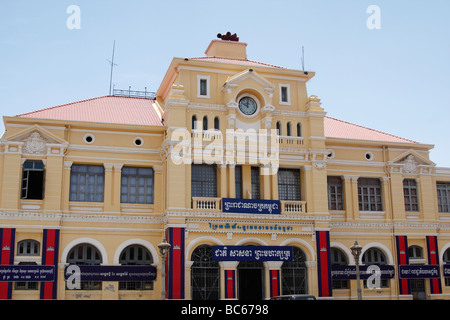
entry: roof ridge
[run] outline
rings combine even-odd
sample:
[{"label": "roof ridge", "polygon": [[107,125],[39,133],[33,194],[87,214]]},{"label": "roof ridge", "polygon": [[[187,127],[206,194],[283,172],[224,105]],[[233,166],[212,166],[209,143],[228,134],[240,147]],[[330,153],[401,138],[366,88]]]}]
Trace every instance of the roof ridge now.
[{"label": "roof ridge", "polygon": [[255,60],[251,60],[247,58],[245,59],[232,58],[228,57],[209,56],[206,56],[202,57],[192,57],[187,59],[208,59],[212,58],[217,59],[224,59],[229,60],[242,61],[260,64],[265,66],[282,69],[287,69],[286,67],[274,65],[275,64],[270,64]]},{"label": "roof ridge", "polygon": [[325,118],[327,118],[338,121],[344,123],[352,125],[365,129],[375,132],[387,135],[395,138],[404,140],[408,141],[412,143],[417,143],[419,142],[409,139],[405,138],[392,134],[378,130],[360,125],[353,123],[348,121],[342,120],[328,116],[325,116]]}]

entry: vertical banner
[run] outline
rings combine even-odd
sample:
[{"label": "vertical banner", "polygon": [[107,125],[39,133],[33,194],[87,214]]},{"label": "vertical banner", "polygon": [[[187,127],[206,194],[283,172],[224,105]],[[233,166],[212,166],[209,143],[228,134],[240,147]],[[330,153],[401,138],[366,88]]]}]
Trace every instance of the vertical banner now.
[{"label": "vertical banner", "polygon": [[225,299],[235,299],[236,297],[236,292],[235,279],[236,271],[234,270],[224,270],[225,282]]},{"label": "vertical banner", "polygon": [[[435,236],[427,236],[426,239],[427,244],[428,260],[428,264],[431,265],[439,265],[439,261],[438,246],[437,237]],[[441,281],[441,277],[437,278],[430,279],[430,293],[433,294],[441,294],[442,292]]]},{"label": "vertical banner", "polygon": [[279,296],[280,294],[280,270],[271,270],[269,271],[270,277],[270,291],[271,297]]},{"label": "vertical banner", "polygon": [[[1,244],[0,251],[1,255],[0,260],[0,265],[14,265],[15,232],[15,228],[0,228],[0,246]],[[11,299],[12,295],[12,282],[4,282],[0,282],[0,299]],[[1,281],[1,276],[0,280]]]},{"label": "vertical banner", "polygon": [[318,279],[319,297],[332,297],[331,272],[330,247],[329,231],[316,231],[317,258],[318,266]]},{"label": "vertical banner", "polygon": [[[396,236],[397,257],[398,265],[408,265],[409,263],[408,248],[407,236]],[[411,294],[410,286],[410,282],[409,279],[401,279],[399,275],[399,294],[402,295],[407,295]]]},{"label": "vertical banner", "polygon": [[59,250],[59,246],[60,230],[50,229],[43,229],[42,255],[42,265],[51,265],[55,266],[55,278],[53,282],[41,282],[40,291],[40,299],[57,299],[57,284],[58,268]]},{"label": "vertical banner", "polygon": [[185,299],[185,228],[168,228],[166,231],[166,239],[171,245],[166,263],[166,299]]}]

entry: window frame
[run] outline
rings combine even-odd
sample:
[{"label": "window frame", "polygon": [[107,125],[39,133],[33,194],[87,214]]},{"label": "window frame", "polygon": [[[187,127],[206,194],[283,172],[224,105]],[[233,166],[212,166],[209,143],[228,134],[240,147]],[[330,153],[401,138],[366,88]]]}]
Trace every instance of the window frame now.
[{"label": "window frame", "polygon": [[[136,244],[132,244],[123,249],[119,256],[119,265],[132,265],[149,266],[154,263],[154,259],[151,253],[147,248],[142,245]],[[118,289],[121,290],[145,291],[149,291],[153,290],[154,286],[153,287],[154,281],[119,281]],[[139,259],[139,251],[142,250],[141,254],[144,259]]]},{"label": "window frame", "polygon": [[437,200],[438,208],[438,212],[441,213],[449,213],[450,211],[450,182],[436,182]]},{"label": "window frame", "polygon": [[[344,186],[342,180],[342,178],[338,176],[328,176],[327,178],[328,200],[328,210],[336,211],[340,211],[345,210],[344,203]],[[332,180],[336,179],[336,182],[332,181]],[[337,182],[337,179],[339,179],[339,182]]]},{"label": "window frame", "polygon": [[[404,179],[403,182],[404,201],[405,207],[405,211],[408,212],[419,212],[420,210],[418,196],[418,192],[417,183],[415,179]],[[413,209],[415,205],[416,209]]]},{"label": "window frame", "polygon": [[[120,203],[135,204],[154,204],[155,185],[154,172],[153,167],[143,167],[123,166],[121,172],[120,200]],[[132,169],[136,170],[136,174],[123,172]],[[144,186],[139,186],[139,180],[144,179]],[[139,173],[145,170],[146,171],[151,170],[151,174]],[[144,188],[144,193],[142,194],[138,193],[140,188]],[[135,195],[130,194],[130,190],[134,190],[132,189],[135,188]],[[126,177],[126,185],[127,193],[125,194],[124,190],[125,182]],[[143,201],[139,201],[139,197],[143,197]],[[129,200],[134,196],[135,201]],[[151,195],[147,193],[149,187]],[[130,178],[134,178],[135,184],[132,184],[133,179]],[[123,200],[126,195],[126,201]]]},{"label": "window frame", "polygon": [[[26,200],[44,200],[45,172],[45,166],[42,160],[26,160],[22,166],[22,174],[21,187],[20,198]],[[33,188],[40,188],[37,193]],[[32,181],[37,180],[30,184],[30,178]],[[31,164],[31,167],[27,167],[27,164]],[[33,189],[32,193],[29,189]],[[29,195],[32,194],[32,196]]]},{"label": "window frame", "polygon": [[[105,184],[105,170],[103,165],[79,164],[73,164],[71,168],[70,178],[70,182],[69,201],[80,202],[104,202]],[[86,167],[86,172],[77,172],[73,169]],[[92,186],[89,180],[92,176],[94,180],[93,188],[94,192],[89,192]],[[86,191],[79,191],[80,187],[84,187]],[[95,168],[99,169],[101,168],[100,172],[95,172],[94,170]],[[80,195],[84,195],[84,199],[81,199]],[[98,191],[98,187],[101,187],[101,191],[102,192]],[[83,176],[85,183],[81,182]],[[89,172],[90,168],[93,172]],[[76,178],[76,182],[72,181]],[[89,197],[92,193],[93,197]]]},{"label": "window frame", "polygon": [[[197,75],[197,98],[210,98],[210,76],[204,75]],[[205,87],[206,93],[203,93],[202,90],[202,82],[206,83],[205,84]]]},{"label": "window frame", "polygon": [[[279,168],[277,176],[278,184],[278,190],[279,200],[284,201],[301,201],[301,184],[300,169],[292,168]],[[292,171],[295,175],[293,178],[287,175],[283,176],[284,173],[288,173]]]},{"label": "window frame", "polygon": [[[358,196],[359,212],[383,212],[383,195],[381,183],[380,179],[376,178],[358,178]],[[373,196],[371,193],[373,190]]]},{"label": "window frame", "polygon": [[261,195],[260,178],[260,169],[261,168],[252,166],[251,169],[251,198],[254,199],[258,200],[261,199]]},{"label": "window frame", "polygon": [[[198,164],[191,164],[191,197],[211,197],[216,198],[218,193],[217,192],[218,188],[217,187],[217,169],[216,165]],[[207,169],[201,169],[206,172],[196,172],[198,170],[195,168],[209,168]],[[205,170],[212,170],[213,172],[212,176]],[[196,175],[194,177],[194,172]]]},{"label": "window frame", "polygon": [[[290,88],[290,84],[279,84],[279,104],[282,105],[291,105]],[[285,91],[285,99],[282,98],[284,98],[284,94],[283,91]]]}]

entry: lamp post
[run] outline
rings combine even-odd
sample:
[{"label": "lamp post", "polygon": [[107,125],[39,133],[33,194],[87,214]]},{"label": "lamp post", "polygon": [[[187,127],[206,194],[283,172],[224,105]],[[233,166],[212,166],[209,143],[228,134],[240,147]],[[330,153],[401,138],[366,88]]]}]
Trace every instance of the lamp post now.
[{"label": "lamp post", "polygon": [[166,296],[166,258],[168,253],[171,246],[166,240],[165,236],[164,235],[163,242],[158,245],[162,261],[162,281],[161,296],[161,300],[165,300]]},{"label": "lamp post", "polygon": [[358,300],[362,300],[361,288],[360,281],[360,274],[359,263],[359,259],[362,249],[362,248],[358,243],[356,239],[354,245],[350,248],[355,261],[356,269],[357,288]]}]

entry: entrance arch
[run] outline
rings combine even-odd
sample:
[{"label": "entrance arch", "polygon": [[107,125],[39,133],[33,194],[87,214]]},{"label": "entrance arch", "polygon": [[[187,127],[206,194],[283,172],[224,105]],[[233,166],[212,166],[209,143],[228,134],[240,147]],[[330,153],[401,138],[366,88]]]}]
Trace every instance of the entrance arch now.
[{"label": "entrance arch", "polygon": [[264,299],[265,295],[265,285],[264,287],[265,279],[265,268],[263,262],[257,261],[241,261],[237,267],[238,273],[238,300],[260,300]]},{"label": "entrance arch", "polygon": [[307,276],[306,255],[303,250],[298,247],[293,246],[293,257],[292,261],[283,262],[281,269],[282,285],[282,295],[295,294],[307,294],[308,290],[307,283],[308,283]]}]

